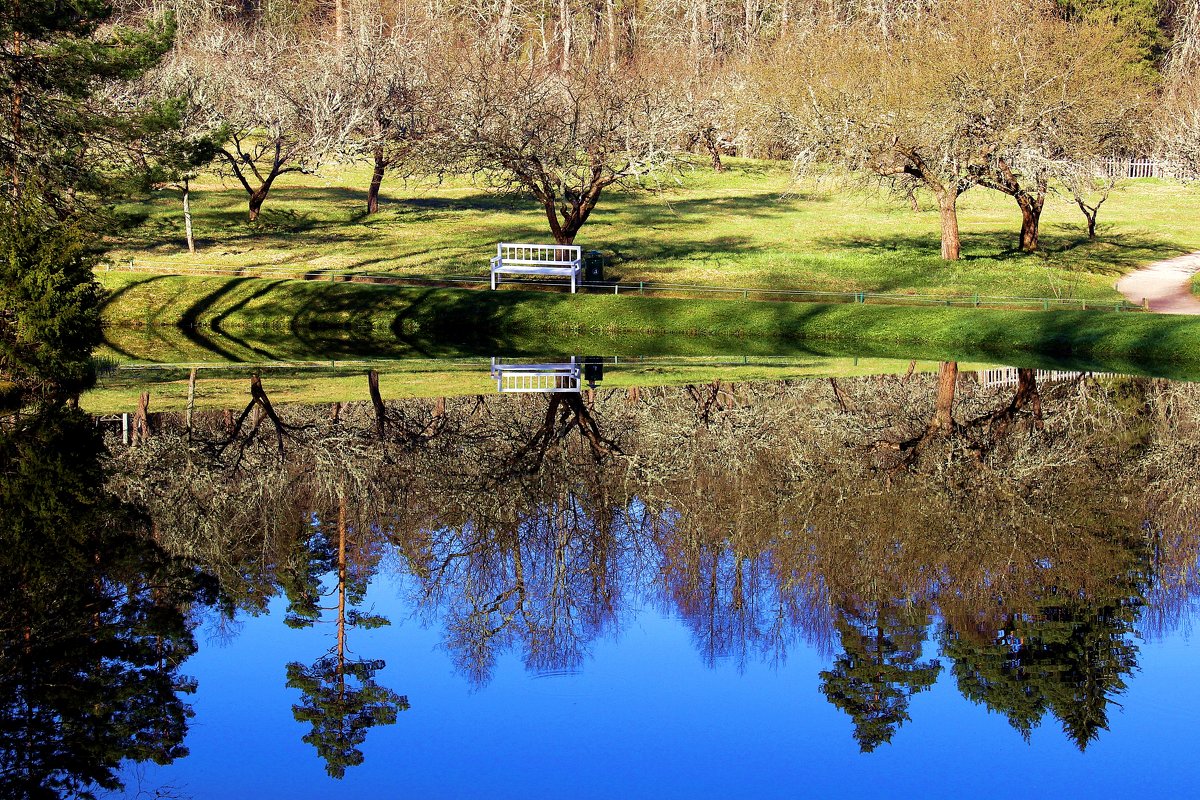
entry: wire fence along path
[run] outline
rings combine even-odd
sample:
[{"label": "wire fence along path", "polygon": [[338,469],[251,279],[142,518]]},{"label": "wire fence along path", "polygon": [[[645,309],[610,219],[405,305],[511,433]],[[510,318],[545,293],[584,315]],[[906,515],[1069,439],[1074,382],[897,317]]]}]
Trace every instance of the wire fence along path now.
[{"label": "wire fence along path", "polygon": [[[995,296],[982,294],[946,295],[739,287],[729,287],[652,282],[585,281],[578,284],[584,292],[620,295],[654,295],[679,298],[727,297],[732,299],[828,303],[855,303],[860,304],[1058,310],[1086,310],[1120,312],[1145,311],[1144,306],[1123,300],[1113,301],[1056,296],[1050,297]],[[295,268],[263,266],[240,268],[200,264],[184,269],[146,261],[138,262],[131,260],[106,265],[105,271],[191,277],[216,277],[220,276],[293,279],[311,281],[364,283],[382,285],[473,288],[490,288],[490,276],[448,275],[400,275],[388,273],[313,270],[303,271]],[[523,279],[508,281],[507,288],[563,289],[562,280]]]}]

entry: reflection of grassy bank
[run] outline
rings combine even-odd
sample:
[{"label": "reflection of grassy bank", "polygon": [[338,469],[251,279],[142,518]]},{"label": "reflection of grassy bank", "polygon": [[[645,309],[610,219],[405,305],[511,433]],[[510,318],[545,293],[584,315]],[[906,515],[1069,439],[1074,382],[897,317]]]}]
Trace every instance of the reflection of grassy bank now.
[{"label": "reflection of grassy bank", "polygon": [[[323,366],[317,365],[205,366],[198,369],[196,408],[230,408],[244,405],[248,397],[248,377],[252,369],[261,373],[265,387],[275,403],[321,404],[369,400],[366,372],[372,367],[380,373],[380,393],[387,399],[495,394],[495,383],[489,376],[490,360],[481,358],[363,362]],[[731,382],[873,375],[906,372],[910,362],[886,359],[830,358],[813,356],[789,358],[740,358],[636,359],[605,364],[600,389],[708,383],[718,379]],[[189,367],[165,366],[118,370],[104,378],[81,402],[90,413],[119,413],[133,410],[142,391],[151,393],[151,411],[182,410],[186,405]],[[925,372],[938,368],[935,360],[914,363],[914,371]]]},{"label": "reflection of grassy bank", "polygon": [[[1163,315],[1066,311],[1038,312],[975,309],[666,299],[510,291],[493,292],[293,281],[103,275],[104,283],[113,293],[104,311],[114,349],[126,360],[138,359],[133,335],[120,329],[139,326],[175,355],[164,360],[197,360],[192,353],[222,360],[328,358],[368,353],[384,356],[535,353],[656,354],[702,355],[735,353],[761,355],[848,347],[864,355],[930,358],[961,358],[1012,362],[1045,356],[1063,358],[1088,368],[1137,372],[1148,370],[1170,376],[1190,375],[1200,368],[1200,319]],[[214,328],[230,336],[222,340],[211,336]],[[173,327],[185,321],[193,327],[182,330]]]}]

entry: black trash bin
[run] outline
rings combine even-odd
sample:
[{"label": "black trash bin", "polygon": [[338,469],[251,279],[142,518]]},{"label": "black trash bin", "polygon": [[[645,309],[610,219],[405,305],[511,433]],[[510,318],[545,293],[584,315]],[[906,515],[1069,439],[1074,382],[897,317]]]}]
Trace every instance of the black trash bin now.
[{"label": "black trash bin", "polygon": [[588,283],[600,283],[604,281],[604,256],[600,251],[590,250],[584,254],[583,263],[583,280]]},{"label": "black trash bin", "polygon": [[604,372],[603,357],[593,356],[587,356],[583,358],[582,376],[584,380],[590,388],[594,389],[599,382],[603,380]]}]

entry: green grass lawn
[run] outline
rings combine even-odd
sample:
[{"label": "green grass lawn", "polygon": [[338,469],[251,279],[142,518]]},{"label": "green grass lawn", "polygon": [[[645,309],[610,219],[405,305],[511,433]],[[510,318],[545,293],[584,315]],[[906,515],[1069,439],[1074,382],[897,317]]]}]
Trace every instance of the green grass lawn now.
[{"label": "green grass lawn", "polygon": [[[938,259],[938,215],[926,197],[919,213],[881,192],[847,191],[837,185],[793,184],[785,165],[733,159],[723,175],[698,166],[662,193],[609,192],[582,231],[576,243],[611,254],[610,272],[621,280],[745,287],[910,293],[1119,299],[1113,287],[1118,276],[1138,266],[1200,248],[1200,189],[1154,180],[1131,181],[1118,188],[1101,212],[1100,237],[1090,242],[1083,233],[1081,213],[1062,197],[1050,197],[1043,219],[1044,254],[1024,255],[1013,251],[1020,218],[1012,199],[980,188],[964,194],[960,206],[964,259],[948,263]],[[178,193],[166,191],[122,210],[140,223],[114,247],[112,259],[181,270],[202,266],[240,270],[287,268],[301,274],[337,271],[435,275],[485,275],[497,240],[549,242],[545,218],[528,198],[491,195],[460,180],[436,184],[385,182],[381,213],[367,219],[363,213],[368,171],[355,167],[328,169],[320,175],[288,175],[276,185],[257,224],[246,223],[246,199],[241,187],[211,178],[195,183],[192,200],[199,251],[191,257],[184,246]]]}]

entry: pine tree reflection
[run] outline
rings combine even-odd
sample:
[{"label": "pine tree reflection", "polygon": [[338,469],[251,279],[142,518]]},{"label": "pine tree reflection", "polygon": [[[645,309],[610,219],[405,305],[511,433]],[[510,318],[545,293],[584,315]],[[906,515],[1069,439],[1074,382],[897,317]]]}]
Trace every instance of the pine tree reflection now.
[{"label": "pine tree reflection", "polygon": [[198,573],[163,551],[151,538],[148,523],[133,510],[106,493],[101,441],[91,420],[77,411],[50,405],[0,427],[0,538],[0,796],[7,798],[90,796],[94,791],[119,789],[121,764],[127,760],[167,763],[185,754],[184,739],[191,710],[181,697],[196,687],[179,669],[195,649],[187,614],[189,604],[211,600]]},{"label": "pine tree reflection", "polygon": [[[300,581],[290,585],[287,624],[300,629],[320,622],[325,611],[332,611],[335,642],[331,649],[309,666],[293,661],[286,666],[287,686],[300,690],[303,700],[292,708],[295,719],[312,727],[303,738],[325,762],[328,775],[342,779],[347,767],[360,765],[365,758],[360,748],[371,728],[396,723],[399,712],[409,708],[408,700],[378,682],[377,673],[387,666],[385,660],[356,657],[348,644],[350,630],[379,628],[391,623],[385,618],[361,609],[370,578],[378,564],[378,554],[361,531],[351,531],[344,487],[339,488],[335,525],[315,523],[302,541],[308,554]],[[332,574],[331,606],[322,606],[321,578]]]},{"label": "pine tree reflection", "polygon": [[929,622],[929,607],[907,605],[904,601],[881,601],[862,604],[849,602],[837,606],[837,625],[842,651],[835,659],[831,670],[821,672],[821,691],[831,703],[850,716],[854,726],[854,737],[863,752],[871,752],[881,744],[889,742],[899,726],[909,720],[908,707],[911,696],[932,687],[940,671],[938,660],[921,661],[922,647]]}]

